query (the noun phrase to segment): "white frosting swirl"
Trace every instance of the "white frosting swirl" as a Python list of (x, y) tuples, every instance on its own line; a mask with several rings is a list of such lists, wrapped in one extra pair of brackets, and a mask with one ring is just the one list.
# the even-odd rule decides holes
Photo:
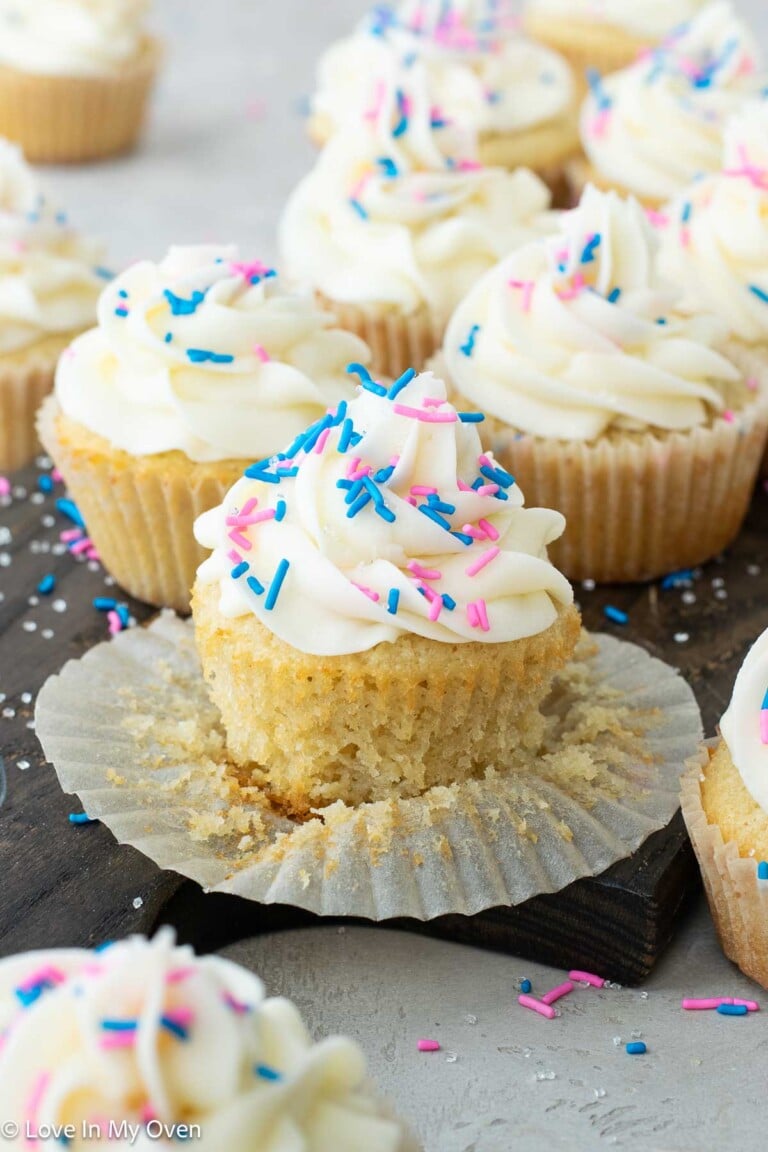
[(621, 30), (632, 36), (651, 42), (659, 41), (691, 19), (705, 6), (708, 0), (527, 0), (526, 9), (533, 14), (554, 20), (582, 24), (593, 23), (605, 25)]
[(602, 178), (640, 196), (662, 201), (674, 196), (697, 176), (720, 169), (725, 122), (749, 96), (758, 96), (768, 83), (756, 41), (746, 25), (737, 18), (730, 3), (719, 0), (705, 8), (698, 18), (660, 48), (628, 68), (601, 80), (593, 79), (593, 90), (582, 109), (582, 139), (587, 156)]
[(368, 379), (359, 397), (299, 439), (283, 458), (256, 465), (231, 490), (222, 506), (198, 518), (195, 536), (214, 553), (198, 570), (201, 582), (219, 582), (221, 612), (230, 618), (253, 612), (275, 635), (299, 650), (316, 655), (340, 655), (364, 651), (408, 633), (447, 643), (503, 643), (537, 634), (554, 623), (559, 606), (572, 603), (572, 589), (547, 558), (546, 546), (562, 534), (566, 521), (555, 511), (523, 508), (523, 495), (512, 479), (482, 452), (476, 424), (462, 422), (446, 399), (445, 385), (428, 372), (412, 379), (409, 372), (388, 391)]
[(345, 368), (351, 360), (369, 361), (368, 346), (351, 334), (332, 327), (333, 318), (317, 308), (310, 296), (282, 292), (275, 273), (260, 263), (241, 263), (235, 248), (173, 248), (160, 264), (142, 262), (132, 266), (105, 290), (99, 304), (99, 327), (79, 338), (60, 362), (55, 391), (64, 413), (134, 456), (181, 450), (193, 461), (252, 458), (279, 451), (309, 422), (352, 391)]
[(637, 201), (587, 187), (579, 208), (561, 216), (559, 235), (520, 248), (481, 281), (458, 308), (448, 327), (444, 348), (449, 374), (457, 390), (473, 403), (514, 428), (533, 435), (565, 440), (592, 440), (611, 428), (681, 430), (699, 425), (725, 406), (718, 385), (740, 381), (740, 372), (711, 347), (723, 336), (721, 326), (710, 317), (685, 318), (674, 311), (680, 295), (657, 275), (655, 235)]
[(452, 22), (445, 24), (445, 3), (434, 4), (443, 14), (443, 23), (433, 12), (418, 13), (426, 5), (414, 2), (409, 11), (391, 12), (389, 19), (382, 19), (381, 9), (352, 36), (333, 44), (320, 60), (317, 91), (311, 109), (335, 131), (357, 121), (370, 93), (371, 78), (387, 72), (392, 57), (402, 58), (416, 52), (426, 69), (433, 102), (443, 115), (478, 133), (513, 133), (542, 125), (565, 116), (572, 107), (575, 92), (572, 71), (561, 56), (540, 44), (517, 35), (506, 34), (500, 17), (476, 12), (463, 19), (454, 6)]
[[(98, 952), (52, 950), (13, 957), (0, 963), (0, 1111), (5, 1125), (19, 1124), (19, 1137), (6, 1141), (6, 1148), (58, 1152), (64, 1143), (74, 1152), (94, 1147), (175, 1148), (186, 1135), (201, 1152), (324, 1152), (397, 1151), (404, 1134), (399, 1124), (381, 1117), (364, 1087), (365, 1059), (353, 1041), (334, 1037), (313, 1045), (295, 1007), (284, 999), (264, 1000), (262, 981), (237, 965), (217, 957), (196, 958), (190, 947), (175, 947), (173, 933), (165, 928), (150, 943), (137, 936)], [(71, 1139), (45, 1138), (46, 1129), (71, 1127)], [(115, 1138), (121, 1124), (133, 1126), (137, 1137)], [(169, 1130), (177, 1125), (199, 1125), (199, 1132), (179, 1129), (174, 1137)], [(40, 1138), (26, 1140), (28, 1130)]]
[(500, 256), (535, 233), (539, 216), (549, 205), (549, 192), (531, 172), (482, 168), (474, 158), (469, 137), (456, 124), (446, 123), (433, 110), (425, 68), (417, 63), (406, 69), (396, 69), (378, 82), (375, 100), (364, 125), (355, 132), (337, 134), (323, 151), (315, 168), (290, 197), (281, 223), (280, 238), (286, 268), (293, 277), (311, 284), (331, 299), (411, 314), (426, 303), (438, 323), (446, 319), (462, 295)]
[(135, 59), (139, 53), (145, 36), (145, 19), (149, 4), (148, 0), (0, 0), (0, 63), (26, 72), (38, 74), (85, 76), (112, 72)]
[(82, 238), (67, 222), (65, 215), (57, 211), (41, 193), (35, 178), (16, 146), (0, 139), (0, 353), (8, 353), (27, 347), (48, 336), (67, 335), (87, 327), (93, 322), (98, 296), (104, 285), (104, 272), (96, 266), (104, 253), (101, 245)]
[(728, 325), (732, 333), (751, 345), (768, 341), (768, 102), (749, 102), (727, 127), (724, 171), (693, 184), (659, 218), (662, 241), (659, 269), (684, 290), (684, 307), (693, 311), (704, 308), (717, 313)]
[(730, 706), (721, 719), (720, 729), (733, 761), (741, 776), (745, 786), (757, 804), (768, 814), (768, 629), (759, 638), (750, 650), (736, 680)]

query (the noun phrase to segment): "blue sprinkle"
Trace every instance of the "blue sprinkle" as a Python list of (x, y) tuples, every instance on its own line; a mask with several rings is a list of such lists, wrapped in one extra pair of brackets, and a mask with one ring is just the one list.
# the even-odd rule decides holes
[(764, 861), (758, 862), (757, 873), (757, 879), (763, 881), (768, 879), (768, 862)]
[(106, 612), (114, 610), (117, 606), (116, 602), (113, 598), (103, 597), (96, 597), (93, 601), (93, 607), (99, 611)]
[(597, 233), (584, 247), (581, 257), (581, 264), (584, 265), (594, 262), (596, 249), (600, 246), (602, 239), (601, 234)]
[(445, 608), (449, 611), (454, 611), (456, 607), (456, 601), (452, 597), (447, 594), (442, 594), (442, 601)]
[(331, 427), (338, 427), (344, 422), (347, 416), (348, 405), (346, 400), (341, 400), (332, 419)]
[(360, 494), (349, 507), (346, 514), (347, 518), (352, 519), (364, 508), (371, 502), (371, 498), (370, 494), (367, 490), (363, 490)]
[(460, 352), (467, 357), (471, 357), (473, 354), (477, 337), (480, 330), (480, 325), (474, 324), (471, 328), (464, 344), (460, 346)]
[(473, 538), (461, 532), (457, 531), (451, 531), (451, 535), (460, 541), (463, 545), (467, 546), (471, 546), (473, 542)]
[(27, 1007), (36, 1002), (42, 996), (45, 991), (49, 990), (52, 986), (49, 982), (45, 981), (27, 989), (15, 989), (15, 995), (23, 1007)]
[(285, 516), (287, 508), (286, 502), (282, 498), (277, 500), (275, 511), (275, 522), (282, 522)]
[(40, 491), (46, 494), (51, 492), (54, 487), (54, 482), (52, 478), (49, 474), (45, 473), (38, 478), (38, 487)]
[(403, 373), (392, 385), (388, 393), (388, 398), (393, 401), (408, 385), (415, 377), (416, 373), (415, 369), (411, 368)]
[(661, 586), (663, 590), (667, 590), (680, 587), (693, 581), (693, 572), (689, 568), (668, 574), (662, 581)]
[(112, 940), (108, 940), (99, 944), (94, 947), (94, 952), (99, 953), (106, 951), (113, 946), (117, 942)]
[(127, 605), (123, 604), (116, 604), (116, 610), (117, 614), (123, 627), (127, 628), (130, 622), (130, 614)]
[(396, 139), (400, 137), (407, 131), (408, 125), (408, 119), (406, 113), (406, 100), (405, 95), (402, 90), (398, 89), (396, 96), (399, 115), (400, 119), (392, 132), (393, 137)]
[(430, 495), (428, 498), (428, 505), (434, 510), (442, 513), (448, 515), (454, 514), (456, 510), (455, 506), (444, 502), (434, 495)]
[(350, 447), (355, 448), (363, 439), (363, 434), (356, 432), (352, 432), (350, 439)]
[(86, 813), (70, 813), (68, 819), (71, 824), (81, 826), (97, 823), (95, 819), (90, 818)]
[(656, 320), (656, 324), (662, 326), (667, 325), (668, 321), (665, 317), (661, 317)]
[(257, 595), (262, 595), (264, 592), (264, 586), (259, 582), (257, 578), (251, 575), (246, 579), (247, 586)]
[(336, 483), (336, 486), (338, 489), (350, 491), (353, 487), (353, 483), (351, 480), (343, 479), (339, 479)]
[(626, 1052), (630, 1055), (639, 1055), (646, 1054), (647, 1050), (647, 1047), (645, 1043), (641, 1041), (634, 1042), (626, 1043)]
[(279, 1081), (283, 1078), (281, 1073), (270, 1067), (262, 1064), (259, 1064), (254, 1067), (255, 1074), (262, 1079), (269, 1081)]
[(529, 994), (532, 990), (532, 985), (530, 979), (523, 979), (520, 984), (520, 991), (524, 994)]
[(281, 476), (269, 472), (270, 460), (261, 461), (250, 466), (245, 470), (244, 474), (246, 478), (259, 480), (271, 484), (279, 484), (281, 481)]
[(515, 478), (505, 470), (499, 467), (494, 468), (483, 464), (480, 469), (481, 475), (485, 478), (505, 489), (512, 487), (516, 483)]
[(392, 476), (395, 470), (395, 465), (389, 465), (378, 470), (374, 475), (375, 482), (379, 484), (385, 484)]
[(369, 218), (368, 213), (360, 201), (354, 198), (350, 198), (349, 203), (358, 216), (363, 220), (367, 220)]
[(763, 698), (762, 709), (763, 710), (768, 710), (768, 691), (767, 689), (765, 697)]
[(629, 621), (629, 617), (627, 613), (611, 605), (604, 607), (604, 614), (607, 619), (619, 625), (626, 625)]
[(192, 363), (203, 363), (208, 362), (216, 364), (225, 364), (234, 362), (234, 356), (230, 354), (217, 353), (209, 350), (189, 348), (185, 352)]
[[(315, 446), (323, 432), (332, 426), (332, 417), (329, 415), (325, 415), (307, 430), (304, 436), (303, 451), (308, 454)], [(292, 458), (292, 454), (288, 453), (289, 458)]]
[(138, 1030), (138, 1025), (137, 1021), (133, 1020), (106, 1019), (101, 1022), (101, 1030), (121, 1033), (134, 1032)]
[(279, 564), (276, 572), (269, 589), (265, 602), (265, 609), (271, 611), (275, 607), (285, 578), (290, 566), (288, 559), (282, 559)]
[(752, 284), (748, 286), (749, 291), (763, 303), (768, 303), (768, 293), (758, 285)]
[(600, 111), (604, 111), (612, 106), (612, 101), (605, 90), (603, 86), (601, 74), (596, 69), (588, 69), (586, 75), (589, 87)]
[(400, 596), (400, 590), (394, 588), (389, 591), (387, 605), (387, 610), (389, 614), (396, 615), (398, 608)]
[(719, 1004), (716, 1010), (720, 1015), (737, 1016), (746, 1016), (748, 1013), (748, 1008), (744, 1005), (726, 1004)]
[(85, 523), (75, 503), (70, 499), (65, 497), (57, 498), (56, 505), (56, 509), (63, 515), (75, 524), (78, 528), (85, 529)]
[(52, 574), (48, 574), (42, 578), (37, 587), (37, 590), (40, 595), (48, 595), (52, 593), (56, 585), (56, 577)]
[(376, 162), (381, 169), (384, 176), (388, 178), (395, 178), (400, 174), (395, 161), (388, 157), (379, 157)]
[(424, 503), (418, 507), (419, 511), (441, 527), (449, 531), (451, 530), (451, 523), (439, 513)]
[(347, 374), (358, 376), (360, 383), (366, 390), (370, 391), (379, 396), (386, 397), (387, 393), (387, 389), (373, 380), (367, 368), (361, 364), (356, 363), (352, 363), (347, 366)]
[(128, 309), (123, 306), (121, 306), (114, 309), (115, 315), (122, 318), (126, 318), (129, 314)]
[(339, 438), (337, 449), (340, 454), (345, 454), (349, 448), (354, 429), (352, 418), (346, 418), (343, 423), (341, 432)]
[(163, 1028), (180, 1040), (185, 1041), (189, 1038), (189, 1031), (175, 1020), (167, 1016), (162, 1016), (160, 1021)]
[(361, 480), (363, 487), (368, 491), (375, 502), (379, 504), (383, 503), (383, 497), (375, 482), (370, 476), (366, 475)]
[(607, 297), (608, 302), (612, 304), (617, 303), (620, 298), (621, 294), (621, 289), (615, 286), (611, 291)]
[(465, 423), (482, 423), (485, 419), (485, 414), (478, 412), (469, 412), (465, 413), (458, 413), (460, 422)]
[(374, 505), (374, 510), (382, 519), (388, 523), (392, 523), (396, 522), (396, 515), (382, 502), (376, 502)]
[(129, 297), (129, 293), (124, 289), (122, 289), (118, 291), (118, 296), (123, 299), (128, 299)]
[(96, 266), (93, 269), (95, 275), (101, 279), (111, 281), (114, 277), (114, 273), (110, 270), (104, 267)]
[(175, 317), (193, 315), (205, 299), (206, 292), (194, 291), (189, 299), (183, 299), (167, 289), (163, 291), (163, 295), (170, 307), (172, 313)]
[(232, 568), (230, 575), (231, 575), (232, 579), (238, 579), (248, 571), (250, 566), (248, 562), (244, 561)]
[(166, 344), (172, 343), (173, 339), (173, 335), (171, 331), (167, 332), (164, 338)]

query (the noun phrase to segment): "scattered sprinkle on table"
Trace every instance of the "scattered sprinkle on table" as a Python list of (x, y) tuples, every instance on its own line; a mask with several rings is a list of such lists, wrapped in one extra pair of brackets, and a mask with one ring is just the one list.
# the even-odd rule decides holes
[(424, 1053), (440, 1051), (441, 1047), (440, 1043), (434, 1040), (428, 1039), (420, 1039), (417, 1043), (417, 1050)]
[(628, 624), (629, 620), (629, 617), (627, 613), (611, 605), (609, 605), (604, 608), (604, 614), (606, 618), (612, 622), (622, 626)]
[(645, 1043), (641, 1041), (635, 1041), (626, 1044), (626, 1053), (629, 1055), (644, 1055), (647, 1051), (647, 1047)]

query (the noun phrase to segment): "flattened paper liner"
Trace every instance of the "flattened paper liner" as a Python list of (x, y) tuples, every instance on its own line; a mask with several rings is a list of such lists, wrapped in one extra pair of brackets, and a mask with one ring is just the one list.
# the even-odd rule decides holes
[(548, 702), (550, 746), (518, 772), (435, 790), (416, 800), (371, 803), (352, 810), (338, 803), (303, 825), (279, 815), (256, 789), (241, 790), (226, 759), (224, 734), (202, 678), (191, 625), (166, 612), (145, 630), (134, 629), (96, 647), (47, 682), (38, 699), (35, 729), (64, 789), (78, 794), (88, 814), (105, 822), (120, 842), (130, 843), (162, 867), (175, 870), (211, 890), (234, 893), (261, 903), (286, 903), (321, 914), (381, 919), (404, 916), (424, 920), (450, 913), (473, 914), (493, 906), (518, 904), (539, 893), (554, 892), (585, 875), (599, 874), (669, 822), (678, 806), (679, 776), (702, 738), (701, 718), (691, 690), (674, 670), (632, 645), (604, 636), (592, 637), (582, 661), (562, 677)]

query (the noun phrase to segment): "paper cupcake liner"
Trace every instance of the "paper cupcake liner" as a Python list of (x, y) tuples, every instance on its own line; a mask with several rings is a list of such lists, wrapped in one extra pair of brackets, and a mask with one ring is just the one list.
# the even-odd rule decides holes
[(191, 589), (197, 569), (209, 553), (198, 545), (193, 534), (194, 521), (199, 515), (220, 503), (251, 461), (225, 461), (215, 464), (196, 464), (177, 453), (137, 458), (111, 446), (107, 441), (68, 421), (67, 435), (62, 434), (60, 408), (54, 396), (41, 407), (37, 426), (43, 444), (64, 477), (68, 489), (87, 525), (87, 530), (107, 570), (133, 598), (161, 607), (170, 607), (182, 613), (189, 613)]
[[(548, 548), (552, 562), (572, 580), (592, 579), (604, 583), (654, 579), (672, 571), (694, 567), (720, 554), (737, 536), (746, 517), (768, 434), (768, 387), (762, 365), (751, 364), (763, 383), (755, 399), (728, 421), (722, 420), (686, 433), (606, 436), (592, 443), (551, 441), (521, 434), (493, 419), (481, 426), (485, 441), (500, 462), (517, 478), (529, 506), (554, 508), (563, 513), (567, 522), (566, 534)], [(736, 352), (732, 354), (746, 366), (750, 359)]]
[(9, 67), (0, 67), (0, 135), (20, 144), (29, 162), (62, 163), (89, 161), (122, 153), (134, 147), (141, 130), (160, 57), (160, 47), (157, 42), (148, 40), (137, 62), (107, 76), (64, 76), (26, 73)]
[(26, 361), (17, 361), (4, 366), (0, 360), (0, 471), (12, 471), (28, 464), (40, 450), (40, 443), (36, 429), (36, 415), (41, 402), (52, 390), (55, 375), (56, 355), (41, 351), (39, 356), (32, 351)]
[[(78, 793), (88, 814), (105, 822), (120, 842), (130, 843), (162, 867), (173, 869), (211, 890), (235, 893), (256, 902), (292, 904), (319, 914), (380, 920), (399, 916), (425, 920), (450, 913), (474, 914), (490, 907), (518, 904), (542, 892), (554, 892), (631, 854), (653, 832), (665, 826), (678, 808), (679, 774), (703, 736), (699, 711), (690, 688), (675, 671), (635, 646), (597, 635), (569, 676), (560, 678), (545, 708), (550, 717), (551, 751), (537, 749), (533, 769), (433, 790), (418, 799), (367, 804), (351, 810), (339, 802), (305, 823), (293, 822), (272, 809), (262, 792), (241, 789), (226, 759), (224, 733), (202, 679), (192, 626), (166, 612), (146, 630), (134, 629), (96, 647), (47, 682), (37, 700), (36, 731), (65, 791)], [(598, 709), (604, 731), (587, 745)]]
[(682, 779), (681, 800), (682, 812), (699, 864), (711, 913), (725, 954), (748, 976), (768, 989), (768, 884), (757, 877), (757, 860), (740, 856), (736, 843), (724, 841), (719, 825), (709, 823), (702, 804), (700, 779), (711, 749), (704, 749), (693, 759)]
[(356, 335), (366, 342), (372, 351), (373, 359), (371, 369), (376, 375), (395, 380), (411, 367), (420, 372), (442, 343), (445, 325), (437, 323), (425, 306), (411, 316), (392, 311), (381, 314), (357, 305), (336, 301), (317, 293), (319, 307), (334, 315), (338, 326)]

